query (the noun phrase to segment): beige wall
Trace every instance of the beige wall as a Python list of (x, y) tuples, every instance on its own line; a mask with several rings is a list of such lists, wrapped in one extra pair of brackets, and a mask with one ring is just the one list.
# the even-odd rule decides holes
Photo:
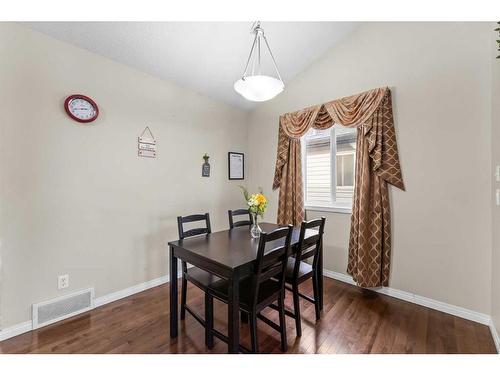
[[(262, 186), (269, 195), (271, 189), (276, 151), (278, 115), (283, 113), (380, 86), (390, 86), (393, 93), (395, 121), (406, 192), (390, 188), (393, 220), (393, 256), (390, 286), (398, 289), (484, 313), (490, 314), (491, 284), (490, 109), (490, 23), (373, 23), (363, 25), (330, 52), (287, 85), (283, 94), (251, 113), (249, 133), (250, 171), (250, 186)], [(350, 215), (326, 213), (325, 268), (345, 274)], [(277, 195), (275, 191), (272, 195), (268, 219), (275, 218)], [(325, 213), (309, 212), (307, 216), (317, 216)]]
[[(93, 285), (97, 297), (168, 274), (166, 241), (177, 238), (176, 215), (210, 211), (214, 230), (227, 227), (227, 209), (241, 206), (242, 199), (238, 184), (227, 180), (227, 151), (247, 152), (246, 114), (212, 100), (17, 25), (2, 23), (0, 27), (0, 122), (1, 126), (0, 149), (1, 212), (0, 217), (0, 263), (2, 267), (1, 328), (30, 320), (30, 304)], [(74, 92), (90, 95), (100, 106), (100, 117), (91, 125), (81, 125), (69, 119), (62, 109), (63, 98)], [(158, 140), (158, 159), (137, 158), (137, 138), (147, 124)], [(211, 178), (201, 178), (202, 155), (209, 153), (212, 172)], [(70, 289), (57, 291), (57, 275), (70, 274)]]
[[(493, 237), (492, 268), (492, 311), (491, 313), (494, 324), (500, 337), (500, 229), (500, 207), (496, 206), (495, 190), (500, 187), (500, 182), (496, 182), (493, 178), (492, 189), (492, 233)], [(496, 25), (492, 25), (490, 30), (492, 37), (491, 49), (493, 53), (491, 58), (492, 64), (492, 96), (491, 100), (492, 106), (492, 132), (491, 136), (492, 146), (492, 176), (495, 172), (495, 166), (500, 164), (500, 59), (494, 59), (497, 55), (497, 44), (495, 41), (499, 34), (492, 31)]]

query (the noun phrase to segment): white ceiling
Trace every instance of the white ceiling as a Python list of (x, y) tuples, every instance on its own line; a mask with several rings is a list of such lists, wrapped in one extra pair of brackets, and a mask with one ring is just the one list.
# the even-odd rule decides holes
[[(254, 38), (250, 31), (252, 22), (80, 22), (29, 22), (27, 26), (60, 40), (70, 43), (163, 79), (174, 82), (181, 86), (241, 108), (249, 109), (259, 104), (246, 101), (233, 90), (233, 83), (241, 77)], [(291, 79), (320, 57), (356, 27), (357, 23), (343, 22), (262, 22), (262, 25), (286, 86)], [(270, 61), (265, 54), (263, 60), (263, 74), (274, 74)]]

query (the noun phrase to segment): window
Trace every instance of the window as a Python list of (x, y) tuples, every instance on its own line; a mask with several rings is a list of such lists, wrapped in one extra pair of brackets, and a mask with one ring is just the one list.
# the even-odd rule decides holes
[(310, 129), (302, 139), (304, 173), (305, 199), (306, 208), (329, 209), (336, 211), (351, 212), (355, 177), (355, 157), (357, 132), (356, 128), (347, 128), (340, 125), (335, 125), (329, 129), (325, 130)]

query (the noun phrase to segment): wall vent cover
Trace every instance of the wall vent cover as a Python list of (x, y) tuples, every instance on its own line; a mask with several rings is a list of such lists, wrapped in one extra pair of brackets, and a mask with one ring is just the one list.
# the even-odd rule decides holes
[(37, 329), (90, 310), (94, 308), (94, 287), (66, 295), (47, 301), (35, 304), (32, 307), (33, 329)]

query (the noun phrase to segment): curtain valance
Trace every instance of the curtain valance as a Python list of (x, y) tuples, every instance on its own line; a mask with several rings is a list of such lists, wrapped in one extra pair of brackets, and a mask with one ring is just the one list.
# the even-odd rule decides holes
[(348, 271), (359, 285), (368, 287), (388, 285), (390, 257), (390, 215), (387, 183), (404, 190), (404, 184), (402, 178), (393, 119), (391, 93), (387, 86), (282, 115), (279, 120), (278, 145), (273, 189), (279, 189), (278, 223), (298, 225), (305, 218), (300, 139), (310, 128), (327, 129), (335, 124), (358, 128), (356, 159), (355, 188), (351, 224)]
[[(276, 163), (273, 190), (280, 187), (283, 166), (287, 163), (289, 155), (289, 140), (299, 139), (306, 134), (311, 127), (322, 130), (327, 129), (335, 124), (351, 127), (362, 127), (364, 136), (369, 139), (370, 151), (375, 161), (374, 169), (380, 168), (382, 156), (382, 146), (384, 142), (392, 145), (396, 145), (395, 133), (387, 134), (387, 139), (383, 139), (381, 135), (382, 128), (378, 129), (376, 125), (381, 119), (375, 117), (390, 116), (393, 129), (391, 94), (388, 87), (375, 89), (351, 96), (346, 97), (286, 114), (280, 116), (279, 125), (277, 163)], [(396, 148), (396, 156), (391, 153), (387, 153), (393, 160), (386, 162), (386, 167), (390, 165), (393, 169), (392, 173), (386, 173), (386, 177), (390, 179), (389, 183), (403, 190), (404, 186), (401, 176), (401, 172)], [(389, 103), (384, 106), (384, 101)], [(380, 113), (375, 114), (376, 110)]]

